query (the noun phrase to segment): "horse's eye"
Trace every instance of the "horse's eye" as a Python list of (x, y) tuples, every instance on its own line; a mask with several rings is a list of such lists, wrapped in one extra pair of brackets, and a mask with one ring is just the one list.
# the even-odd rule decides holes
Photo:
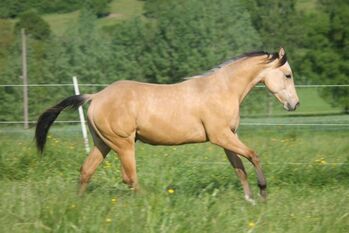
[(286, 74), (286, 76), (285, 74), (286, 78), (290, 79), (292, 77), (291, 74)]

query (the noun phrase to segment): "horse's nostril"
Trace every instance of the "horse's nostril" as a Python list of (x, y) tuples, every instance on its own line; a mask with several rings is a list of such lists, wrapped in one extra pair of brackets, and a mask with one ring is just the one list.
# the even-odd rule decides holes
[(300, 106), (300, 102), (297, 102), (296, 106), (295, 104), (295, 107), (299, 107)]

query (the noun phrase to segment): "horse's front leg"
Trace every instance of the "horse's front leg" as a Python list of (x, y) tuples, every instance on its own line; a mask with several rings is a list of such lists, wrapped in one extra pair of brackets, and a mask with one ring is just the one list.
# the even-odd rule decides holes
[(259, 158), (256, 153), (239, 140), (239, 138), (228, 128), (223, 130), (218, 133), (209, 135), (210, 142), (219, 146), (220, 146), (226, 150), (231, 151), (235, 153), (245, 157), (254, 165), (256, 172), (257, 177), (258, 185), (260, 189), (260, 194), (263, 199), (266, 199), (267, 195), (266, 188), (267, 187), (266, 182), (261, 166)]
[(252, 197), (252, 193), (248, 182), (247, 174), (245, 170), (244, 166), (239, 156), (233, 152), (225, 149), (226, 150), (224, 150), (226, 154), (228, 159), (233, 167), (234, 167), (236, 173), (239, 178), (244, 191), (245, 197), (245, 199), (249, 202), (253, 204), (255, 204), (255, 202)]

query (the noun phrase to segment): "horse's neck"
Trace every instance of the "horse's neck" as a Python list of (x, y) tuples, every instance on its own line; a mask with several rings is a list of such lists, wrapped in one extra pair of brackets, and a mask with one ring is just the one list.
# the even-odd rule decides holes
[(256, 84), (260, 82), (258, 78), (258, 74), (261, 70), (261, 66), (252, 64), (251, 61), (244, 60), (246, 61), (239, 61), (226, 66), (224, 72), (224, 77), (226, 81), (227, 85), (229, 89), (229, 92), (238, 97), (240, 104), (246, 96)]

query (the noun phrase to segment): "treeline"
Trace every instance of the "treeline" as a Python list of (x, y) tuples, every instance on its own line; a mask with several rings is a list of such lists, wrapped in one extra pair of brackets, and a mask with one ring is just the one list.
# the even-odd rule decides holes
[(39, 14), (58, 13), (62, 13), (71, 12), (82, 8), (87, 7), (99, 17), (109, 14), (109, 3), (113, 0), (0, 0), (0, 18), (14, 18), (28, 11), (33, 10), (37, 11)]
[[(72, 76), (77, 75), (81, 83), (109, 83), (122, 79), (128, 79), (158, 83), (171, 83), (181, 81), (185, 77), (202, 73), (232, 57), (251, 50), (261, 50), (275, 51), (281, 46), (285, 47), (296, 76), (298, 83), (311, 83), (330, 84), (347, 83), (348, 71), (347, 35), (348, 5), (346, 1), (338, 0), (335, 5), (329, 1), (321, 0), (312, 11), (303, 11), (297, 8), (296, 1), (268, 0), (229, 1), (191, 0), (145, 0), (143, 16), (117, 25), (98, 29), (96, 25), (97, 15), (88, 7), (82, 7), (78, 23), (71, 25), (63, 36), (56, 36), (49, 32), (45, 37), (35, 35), (43, 30), (24, 26), (29, 19), (23, 19), (28, 13), (20, 15), (16, 28), (26, 27), (29, 33), (28, 48), (28, 62), (30, 83), (70, 83)], [(0, 20), (0, 84), (20, 83), (20, 44), (18, 31), (14, 34), (7, 20)], [(32, 87), (30, 91), (30, 118), (35, 119), (42, 109), (42, 105), (49, 106), (61, 98), (71, 95), (72, 90), (66, 87), (48, 88)], [(0, 120), (21, 120), (21, 89), (14, 87), (3, 87), (0, 96), (1, 109)], [(344, 88), (334, 91), (324, 91), (323, 96), (333, 103), (349, 110), (348, 89)], [(254, 99), (268, 98), (264, 91), (260, 94), (251, 95), (245, 104), (247, 112), (265, 111), (267, 105), (254, 104)], [(96, 89), (87, 88), (81, 91), (85, 93), (98, 91)], [(36, 13), (31, 11), (31, 17), (41, 17)], [(34, 24), (46, 27), (45, 22)]]

